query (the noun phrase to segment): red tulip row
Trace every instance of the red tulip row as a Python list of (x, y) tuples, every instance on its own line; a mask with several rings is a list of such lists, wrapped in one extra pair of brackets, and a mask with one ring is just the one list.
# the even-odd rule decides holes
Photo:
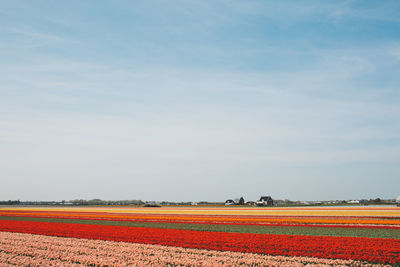
[(215, 251), (156, 245), (84, 239), (68, 238), (20, 233), (0, 232), (0, 266), (351, 266), (384, 267), (380, 264), (370, 264), (358, 261), (335, 259), (323, 259), (308, 257), (276, 256), (226, 251)]
[(375, 238), (318, 236), (283, 235), (238, 233), (197, 231), (185, 230), (117, 226), (101, 225), (89, 225), (79, 224), (0, 220), (0, 231), (17, 232), (47, 235), (69, 237), (108, 240), (152, 244), (225, 251), (232, 251), (275, 255), (298, 256), (305, 256), (322, 258), (347, 259), (396, 264), (400, 263), (400, 240)]

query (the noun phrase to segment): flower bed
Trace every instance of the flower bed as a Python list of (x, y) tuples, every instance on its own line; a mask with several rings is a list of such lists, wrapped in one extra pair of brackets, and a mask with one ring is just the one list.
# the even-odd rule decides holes
[(262, 255), (249, 253), (213, 251), (156, 245), (141, 244), (98, 240), (54, 237), (48, 236), (18, 233), (0, 232), (0, 262), (2, 266), (12, 265), (23, 266), (58, 266), (125, 266), (129, 265), (138, 266), (249, 266), (353, 266), (382, 266), (359, 261), (322, 259), (309, 257), (295, 257)]
[(263, 254), (293, 256), (302, 256), (324, 258), (357, 260), (395, 264), (400, 263), (400, 240), (375, 238), (349, 237), (314, 236), (259, 234), (198, 231), (136, 227), (57, 223), (41, 222), (0, 220), (0, 231), (18, 232), (47, 235), (129, 242), (151, 244), (224, 251), (231, 251)]

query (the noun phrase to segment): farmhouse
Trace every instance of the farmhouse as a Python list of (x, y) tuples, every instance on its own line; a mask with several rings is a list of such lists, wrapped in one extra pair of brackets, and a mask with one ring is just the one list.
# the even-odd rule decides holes
[(261, 197), (256, 203), (257, 206), (273, 206), (274, 204), (274, 202), (272, 198), (270, 197), (272, 196), (261, 196)]
[(227, 206), (228, 205), (235, 205), (235, 201), (231, 199), (229, 199), (225, 201), (225, 205)]

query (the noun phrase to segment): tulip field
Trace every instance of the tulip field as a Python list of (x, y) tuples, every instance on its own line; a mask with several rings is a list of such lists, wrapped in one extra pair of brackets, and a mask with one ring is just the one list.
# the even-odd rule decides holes
[(400, 207), (326, 207), (272, 208), (256, 207), (165, 207), (157, 208), (135, 207), (18, 207), (0, 207), (0, 266), (40, 266), (57, 265), (80, 266), (284, 266), (393, 266), (400, 265)]

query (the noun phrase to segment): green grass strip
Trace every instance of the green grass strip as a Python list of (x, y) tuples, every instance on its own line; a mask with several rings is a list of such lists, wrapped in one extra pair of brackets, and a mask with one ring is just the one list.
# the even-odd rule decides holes
[(269, 234), (290, 235), (299, 235), (322, 236), (336, 236), (357, 237), (380, 238), (389, 238), (400, 239), (400, 229), (367, 228), (352, 228), (330, 227), (315, 227), (293, 226), (276, 226), (254, 225), (232, 225), (210, 224), (171, 223), (120, 221), (98, 220), (64, 219), (65, 218), (49, 218), (27, 217), (14, 217), (0, 216), (0, 220), (32, 221), (43, 222), (74, 223), (80, 224), (107, 225), (119, 226), (140, 227), (160, 228), (169, 229), (181, 229), (201, 231), (212, 231), (225, 232), (248, 233)]

